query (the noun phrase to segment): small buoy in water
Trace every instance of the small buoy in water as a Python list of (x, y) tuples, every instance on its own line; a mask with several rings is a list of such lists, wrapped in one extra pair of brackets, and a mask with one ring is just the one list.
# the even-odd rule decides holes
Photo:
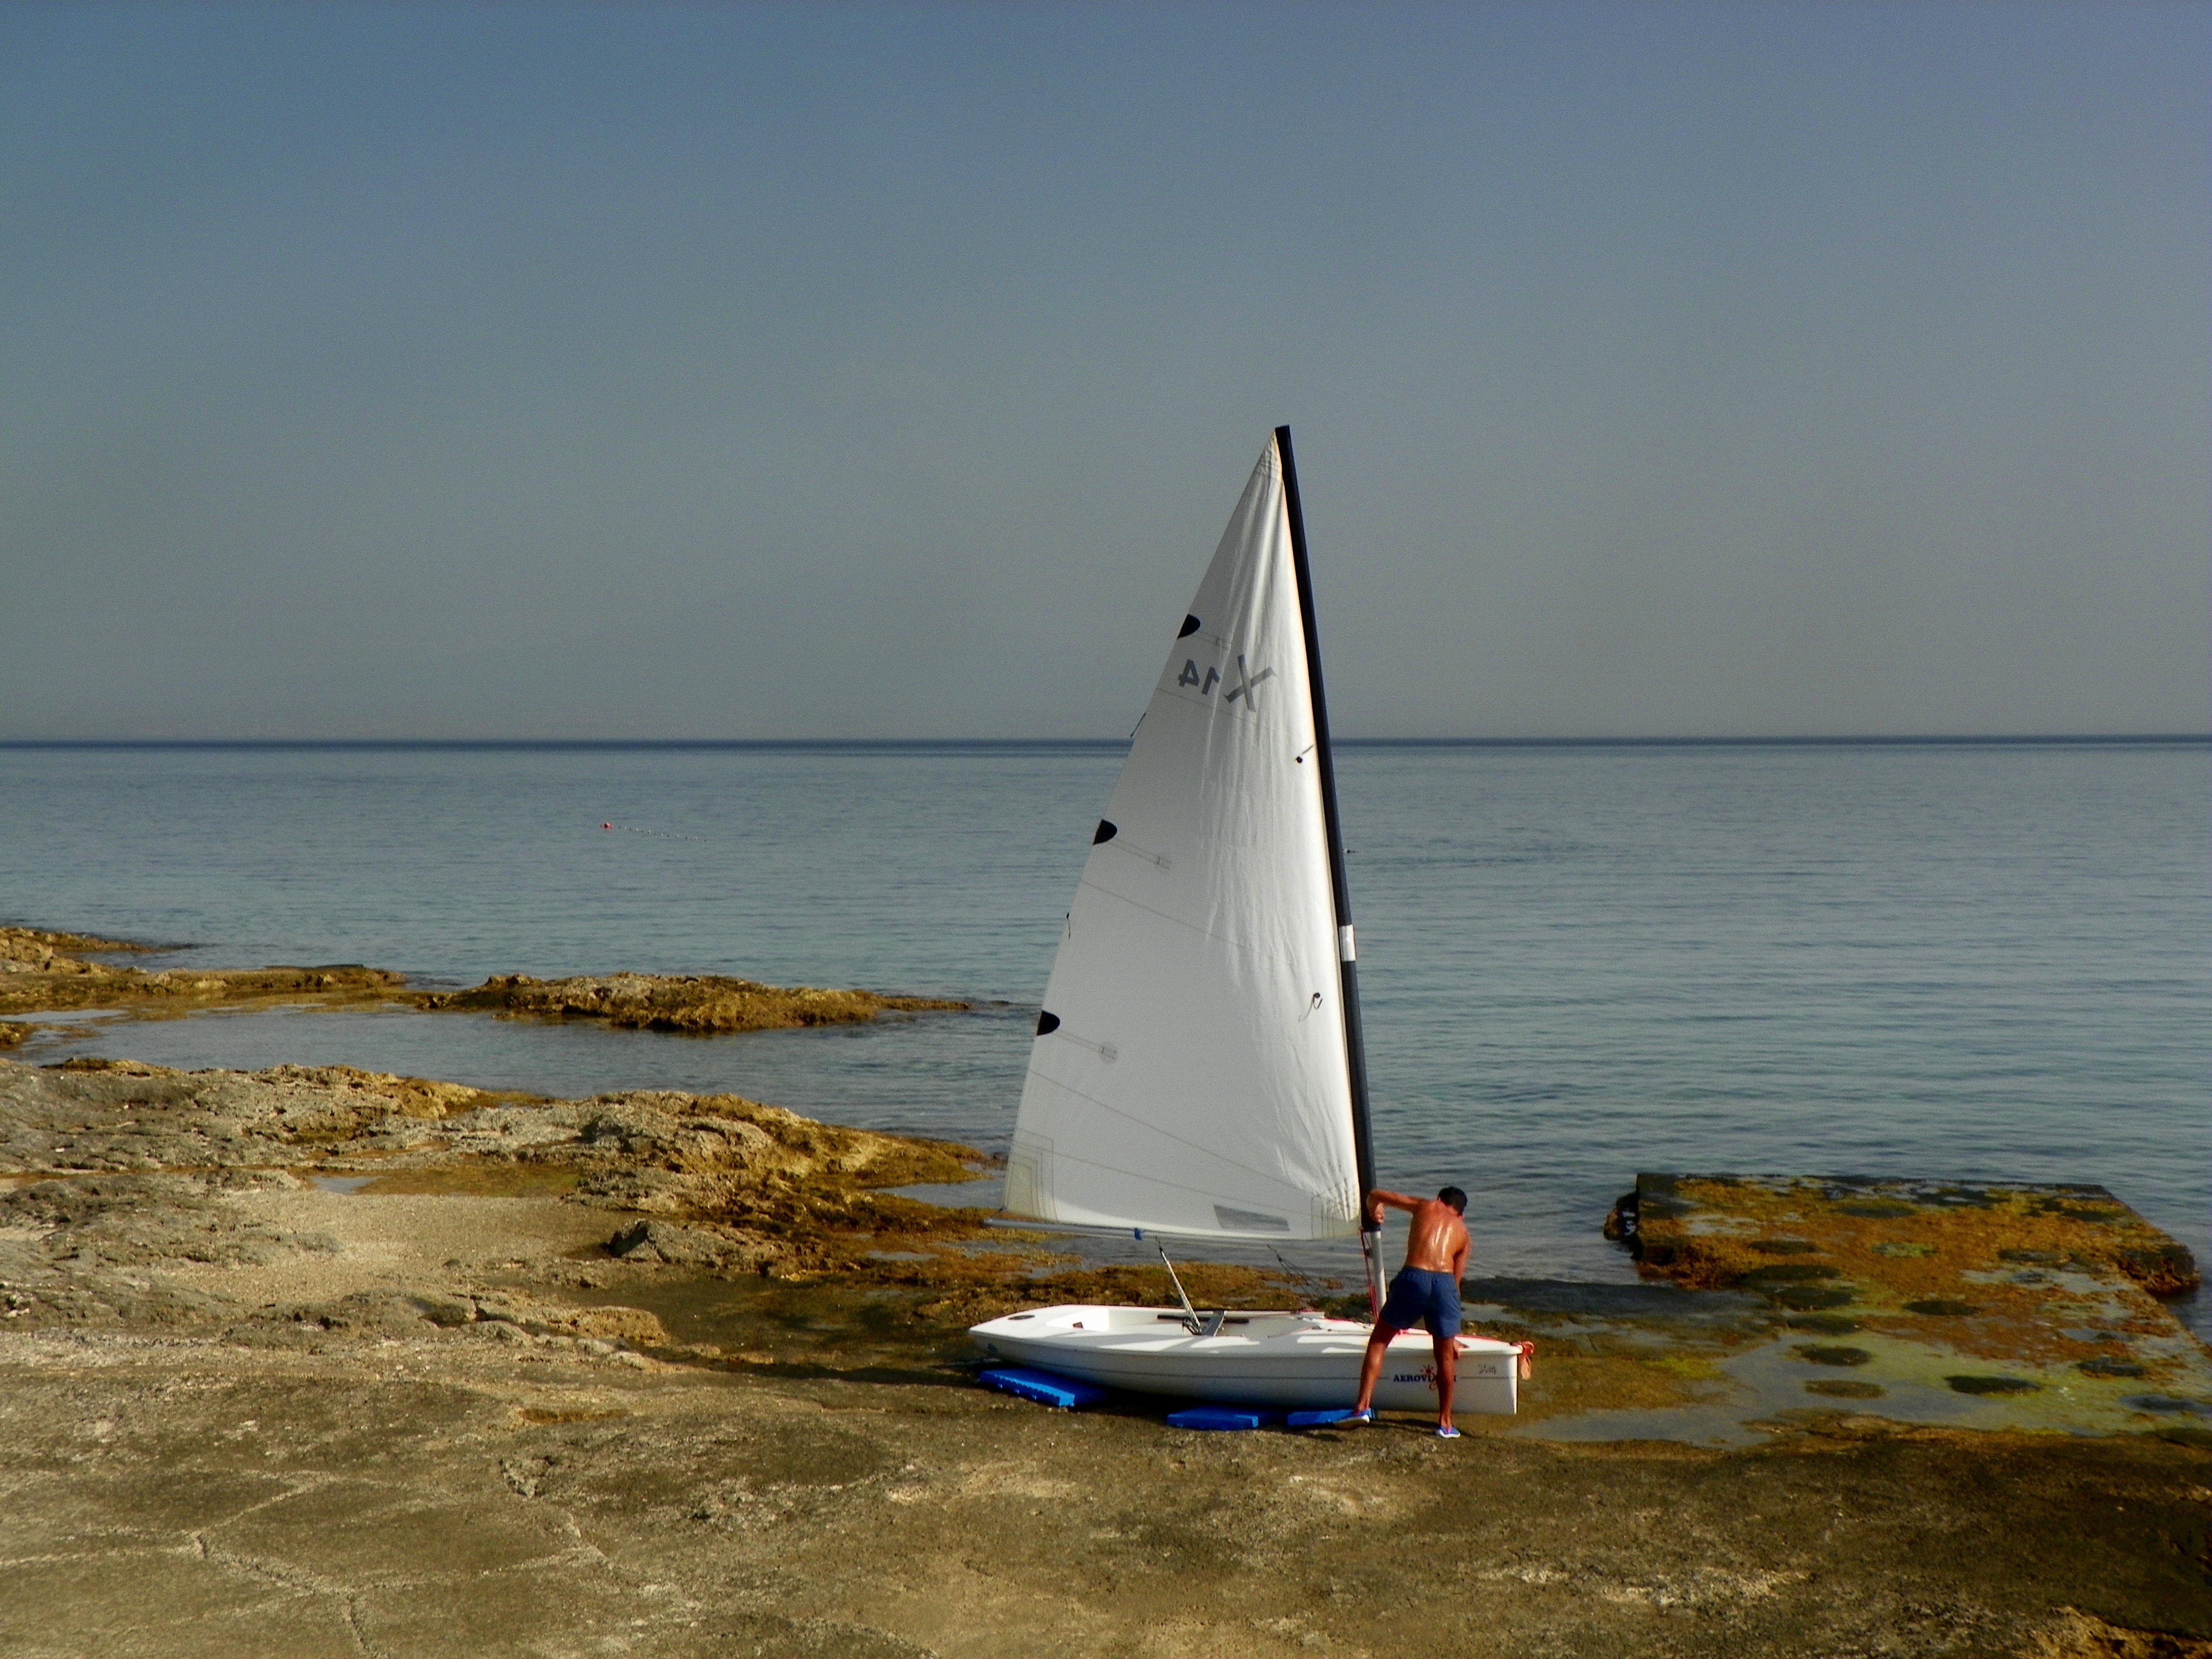
[(611, 823), (603, 823), (602, 827), (603, 830), (611, 830), (613, 827)]

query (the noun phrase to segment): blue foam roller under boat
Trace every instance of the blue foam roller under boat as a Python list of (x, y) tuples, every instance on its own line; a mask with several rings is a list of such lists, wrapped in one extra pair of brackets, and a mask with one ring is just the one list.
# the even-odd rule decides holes
[(1165, 1420), (1171, 1426), (1182, 1429), (1215, 1431), (1249, 1431), (1280, 1423), (1283, 1413), (1265, 1408), (1204, 1405), (1170, 1413)]
[(1032, 1401), (1060, 1409), (1073, 1410), (1099, 1403), (1108, 1397), (1109, 1390), (1095, 1383), (1028, 1368), (1000, 1367), (984, 1370), (980, 1379), (988, 1386)]

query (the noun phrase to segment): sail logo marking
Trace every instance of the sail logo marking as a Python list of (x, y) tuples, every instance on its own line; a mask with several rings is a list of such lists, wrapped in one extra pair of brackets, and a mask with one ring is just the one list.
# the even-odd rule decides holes
[(1255, 688), (1262, 681), (1273, 677), (1274, 672), (1272, 668), (1263, 668), (1255, 676), (1247, 668), (1244, 656), (1240, 653), (1237, 659), (1243, 682), (1238, 687), (1225, 693), (1225, 700), (1233, 702), (1241, 697), (1247, 699), (1247, 708), (1256, 708)]
[[(1255, 672), (1249, 669), (1244, 654), (1239, 653), (1236, 659), (1241, 682), (1225, 692), (1224, 702), (1244, 700), (1247, 708), (1256, 709), (1256, 688), (1263, 682), (1276, 676), (1273, 667), (1265, 667)], [(1228, 684), (1218, 668), (1210, 665), (1201, 677), (1194, 659), (1188, 659), (1176, 680), (1177, 686), (1198, 686), (1200, 696), (1210, 696), (1217, 684)]]
[(1217, 1203), (1213, 1206), (1217, 1221), (1224, 1231), (1248, 1231), (1290, 1232), (1288, 1218)]

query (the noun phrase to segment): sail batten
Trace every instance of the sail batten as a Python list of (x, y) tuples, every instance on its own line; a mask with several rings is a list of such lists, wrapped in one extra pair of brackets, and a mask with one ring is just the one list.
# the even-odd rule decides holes
[(1009, 1163), (1007, 1210), (1035, 1220), (1279, 1242), (1349, 1237), (1358, 1230), (1358, 1172), (1322, 768), (1310, 763), (1316, 740), (1305, 632), (1279, 448), (1272, 441), (1261, 455), (1176, 635), (1094, 838), (1043, 1002), (1053, 1024), (1039, 1024)]

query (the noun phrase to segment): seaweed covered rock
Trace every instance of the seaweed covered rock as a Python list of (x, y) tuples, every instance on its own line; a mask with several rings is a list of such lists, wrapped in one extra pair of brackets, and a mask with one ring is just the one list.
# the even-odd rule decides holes
[[(1862, 1334), (1866, 1346), (1797, 1346), (1796, 1357), (1819, 1365), (1868, 1365), (1897, 1377), (1933, 1371), (1953, 1392), (1992, 1399), (2072, 1389), (2078, 1411), (2119, 1412), (2122, 1380), (2139, 1376), (2186, 1389), (2201, 1384), (2212, 1356), (2153, 1297), (2196, 1284), (2191, 1254), (2099, 1186), (1780, 1176), (1644, 1175), (1638, 1180), (1634, 1237), (1642, 1273), (1693, 1290), (1729, 1290), (1764, 1296), (1780, 1328), (1818, 1335)], [(2084, 1391), (2083, 1378), (2110, 1385)]]

